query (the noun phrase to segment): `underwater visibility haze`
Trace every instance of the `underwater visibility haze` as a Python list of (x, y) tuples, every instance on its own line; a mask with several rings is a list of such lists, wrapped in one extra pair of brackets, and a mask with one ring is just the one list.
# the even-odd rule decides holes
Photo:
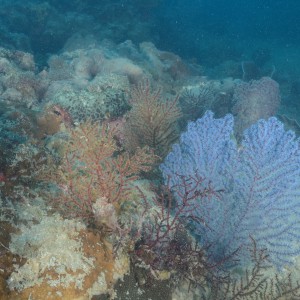
[(300, 300), (300, 2), (276, 0), (229, 1), (219, 0), (80, 0), (16, 1), (0, 0), (0, 272), (0, 300), (95, 300), (99, 299), (138, 300)]

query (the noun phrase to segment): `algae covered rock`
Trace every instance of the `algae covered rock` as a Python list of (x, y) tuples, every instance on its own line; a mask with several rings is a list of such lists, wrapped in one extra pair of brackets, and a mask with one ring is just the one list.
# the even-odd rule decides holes
[(82, 88), (69, 81), (57, 81), (52, 83), (46, 95), (47, 100), (51, 103), (58, 104), (67, 109), (75, 121), (81, 121), (89, 119), (96, 120), (102, 120), (108, 117), (116, 117), (122, 115), (129, 108), (128, 104), (129, 92), (130, 88), (128, 79), (126, 76), (114, 74), (108, 74), (101, 76), (97, 76), (85, 86)]
[(14, 271), (8, 279), (8, 285), (15, 299), (91, 299), (93, 295), (104, 293), (111, 292), (113, 284), (127, 272), (128, 268), (128, 263), (127, 259), (113, 256), (111, 245), (104, 241), (100, 240), (99, 236), (87, 230), (83, 224), (77, 221), (62, 219), (58, 214), (51, 216), (44, 216), (39, 224), (21, 225), (19, 234), (12, 234), (9, 248), (12, 253), (21, 257), (24, 263), (14, 264)]

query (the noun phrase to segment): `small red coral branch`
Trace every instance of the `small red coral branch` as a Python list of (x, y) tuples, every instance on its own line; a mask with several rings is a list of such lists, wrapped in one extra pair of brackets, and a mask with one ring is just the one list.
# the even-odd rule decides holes
[[(207, 270), (209, 265), (203, 261), (204, 248), (199, 246), (195, 240), (189, 235), (186, 229), (191, 220), (196, 221), (205, 225), (205, 220), (195, 214), (195, 212), (200, 204), (199, 198), (204, 198), (208, 201), (213, 198), (219, 199), (221, 191), (215, 191), (210, 183), (200, 176), (196, 175), (187, 179), (181, 176), (181, 183), (175, 188), (168, 185), (156, 196), (148, 199), (140, 189), (141, 196), (144, 201), (144, 211), (142, 216), (144, 220), (140, 240), (137, 244), (135, 255), (140, 259), (147, 263), (153, 269), (167, 269), (171, 268), (183, 271), (184, 267), (190, 275), (197, 269), (206, 265)], [(181, 201), (175, 203), (173, 195), (175, 191), (180, 197)]]

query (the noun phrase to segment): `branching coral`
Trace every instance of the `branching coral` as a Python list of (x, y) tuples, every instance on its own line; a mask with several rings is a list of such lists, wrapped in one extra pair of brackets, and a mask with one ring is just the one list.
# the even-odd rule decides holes
[(216, 280), (209, 288), (209, 292), (204, 296), (203, 294), (203, 299), (219, 300), (223, 299), (234, 300), (250, 300), (254, 299), (261, 300), (269, 300), (300, 299), (300, 284), (292, 278), (291, 274), (289, 274), (283, 278), (277, 274), (273, 275), (268, 273), (271, 268), (268, 258), (267, 251), (264, 249), (258, 249), (255, 241), (251, 236), (252, 248), (250, 249), (252, 264), (240, 276), (229, 274), (226, 279), (221, 282)]
[[(95, 123), (87, 122), (80, 125), (75, 129), (70, 129), (70, 138), (66, 143), (65, 152), (60, 165), (49, 179), (54, 180), (60, 188), (60, 192), (56, 199), (56, 201), (65, 213), (74, 216), (80, 216), (105, 227), (109, 226), (114, 228), (107, 229), (116, 229), (119, 225), (111, 223), (114, 214), (118, 215), (120, 212), (120, 206), (126, 201), (130, 199), (130, 194), (133, 188), (132, 184), (138, 177), (140, 171), (149, 171), (156, 158), (152, 151), (147, 148), (137, 149), (136, 154), (130, 155), (126, 152), (122, 152), (118, 147), (114, 138), (114, 132), (105, 125), (101, 126)], [(104, 214), (99, 209), (105, 211), (110, 211), (112, 216), (111, 222), (107, 222), (107, 218), (96, 219)]]
[[(141, 195), (144, 201), (144, 210), (141, 222), (140, 238), (136, 244), (135, 250), (132, 256), (133, 261), (138, 261), (140, 266), (145, 266), (151, 273), (156, 278), (162, 274), (169, 274), (172, 278), (174, 286), (183, 279), (197, 285), (205, 284), (205, 279), (209, 273), (212, 277), (214, 271), (224, 263), (224, 261), (214, 264), (210, 264), (206, 255), (206, 249), (198, 244), (196, 239), (189, 234), (187, 228), (191, 222), (189, 215), (197, 208), (197, 197), (208, 197), (218, 194), (212, 189), (201, 188), (204, 179), (199, 177), (194, 177), (187, 180), (183, 179), (178, 189), (184, 186), (184, 190), (181, 203), (174, 202), (172, 192), (169, 186), (164, 186), (159, 193), (151, 198), (145, 196), (141, 190)], [(202, 222), (204, 221), (195, 217), (194, 221)], [(197, 187), (199, 189), (197, 194)], [(194, 186), (190, 183), (193, 182)]]
[(206, 110), (212, 109), (213, 105), (217, 99), (217, 91), (214, 86), (213, 82), (201, 82), (197, 85), (193, 86), (188, 86), (183, 89), (182, 94), (180, 98), (180, 104), (183, 114), (183, 119), (185, 122), (189, 120), (193, 121), (202, 116)]
[(127, 148), (131, 150), (135, 149), (137, 147), (142, 147), (146, 145), (154, 149), (155, 153), (164, 156), (168, 151), (171, 144), (175, 141), (178, 136), (177, 129), (177, 120), (180, 115), (180, 111), (178, 107), (177, 108), (178, 96), (171, 100), (162, 101), (161, 96), (161, 90), (151, 90), (150, 83), (147, 82), (139, 85), (132, 91), (130, 104), (132, 105), (132, 109), (127, 115), (127, 121), (125, 125), (125, 135), (127, 139), (126, 144)]

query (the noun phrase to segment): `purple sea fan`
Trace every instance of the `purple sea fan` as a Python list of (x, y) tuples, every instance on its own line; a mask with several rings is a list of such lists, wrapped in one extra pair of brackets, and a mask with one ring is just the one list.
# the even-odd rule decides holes
[(218, 189), (223, 189), (228, 182), (228, 177), (231, 172), (230, 170), (233, 166), (236, 160), (237, 151), (235, 142), (231, 138), (233, 131), (233, 115), (228, 115), (221, 119), (214, 119), (212, 111), (208, 111), (203, 117), (194, 122), (189, 122), (186, 132), (181, 135), (179, 144), (175, 144), (172, 151), (169, 154), (160, 168), (167, 182), (168, 178), (170, 183), (173, 187), (178, 184), (178, 180), (175, 174), (187, 177), (194, 176), (195, 173), (200, 176), (206, 179), (206, 183), (211, 182)]
[(190, 182), (190, 189), (197, 188), (195, 192), (202, 195), (205, 189), (219, 191), (219, 193), (205, 197), (202, 196), (195, 199), (195, 209), (187, 215), (182, 215), (183, 220), (203, 220), (199, 223), (193, 221), (190, 225), (194, 228), (193, 232), (198, 236), (202, 246), (210, 246), (210, 255), (215, 262), (223, 260), (236, 245), (231, 245), (233, 231), (230, 229), (231, 225), (231, 215), (233, 203), (232, 198), (228, 197), (233, 191), (233, 184), (234, 180), (233, 175), (236, 168), (237, 158), (238, 153), (235, 142), (232, 138), (233, 132), (233, 115), (228, 115), (221, 119), (213, 119), (213, 112), (207, 111), (203, 118), (188, 124), (187, 132), (183, 133), (180, 138), (180, 143), (173, 146), (173, 149), (160, 167), (164, 177), (165, 183), (169, 184), (179, 205), (183, 202), (182, 195), (185, 193), (182, 186), (182, 179), (188, 180), (194, 177), (199, 177), (203, 178), (201, 185), (193, 186), (194, 182)]
[[(280, 268), (286, 264), (291, 263), (294, 256), (300, 254), (300, 150), (299, 141), (293, 132), (284, 130), (283, 124), (274, 117), (267, 120), (261, 120), (246, 130), (239, 151), (233, 140), (233, 117), (229, 115), (222, 119), (214, 119), (211, 112), (207, 112), (203, 118), (189, 124), (188, 129), (181, 137), (180, 142), (167, 157), (161, 166), (161, 170), (165, 179), (171, 178), (171, 185), (177, 188), (180, 184), (182, 177), (190, 177), (197, 174), (207, 179), (202, 189), (207, 185), (219, 192), (219, 196), (208, 199), (198, 197), (195, 211), (190, 215), (181, 217), (196, 220), (204, 220), (192, 224), (193, 232), (204, 246), (208, 246), (209, 255), (212, 260), (219, 261), (229, 256), (238, 249), (246, 249), (250, 241), (250, 236), (256, 240), (258, 247), (267, 249), (273, 264)], [(180, 203), (179, 193), (174, 192), (174, 198)], [(241, 254), (247, 253), (241, 250)]]
[(300, 253), (300, 150), (299, 139), (296, 139), (294, 132), (290, 131), (285, 131), (282, 123), (273, 117), (266, 121), (262, 119), (245, 131), (242, 145), (242, 149), (239, 154), (238, 163), (239, 167), (235, 175), (235, 197), (241, 204), (239, 209), (240, 215), (238, 225), (239, 231), (237, 238), (241, 240), (246, 238), (250, 235), (254, 238), (260, 247), (268, 249), (271, 259), (278, 267), (291, 262), (292, 258)]

